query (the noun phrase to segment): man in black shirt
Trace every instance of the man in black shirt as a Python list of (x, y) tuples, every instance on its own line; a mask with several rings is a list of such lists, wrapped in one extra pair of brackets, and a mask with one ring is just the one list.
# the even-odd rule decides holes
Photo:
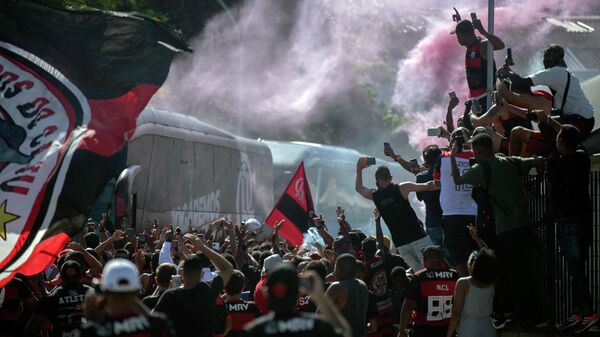
[(63, 285), (56, 288), (49, 296), (41, 298), (35, 313), (30, 318), (25, 329), (25, 336), (36, 336), (49, 320), (53, 326), (50, 332), (50, 336), (62, 337), (65, 336), (79, 336), (83, 313), (82, 304), (87, 293), (91, 288), (81, 283), (82, 275), (81, 265), (75, 261), (65, 261), (61, 267), (60, 276)]
[(585, 263), (592, 237), (591, 206), (589, 191), (590, 161), (587, 153), (582, 150), (577, 150), (581, 138), (579, 130), (574, 126), (567, 124), (563, 124), (556, 140), (556, 145), (560, 156), (547, 161), (547, 174), (548, 182), (554, 214), (558, 226), (557, 233), (561, 253), (566, 257), (569, 274), (572, 279), (571, 284), (571, 293), (574, 304), (573, 312), (564, 324), (563, 329), (575, 327), (577, 334), (588, 329), (598, 321), (598, 315), (593, 311), (592, 302), (592, 297), (589, 290), (588, 278), (585, 272)]
[(158, 301), (154, 310), (165, 314), (173, 323), (178, 336), (189, 336), (212, 337), (215, 329), (215, 319), (214, 315), (216, 299), (227, 284), (233, 272), (233, 267), (224, 257), (206, 246), (202, 240), (193, 235), (188, 237), (197, 251), (212, 262), (219, 273), (210, 283), (201, 282), (204, 263), (199, 255), (192, 254), (187, 257), (183, 263), (182, 288), (168, 289)]
[(157, 287), (152, 295), (147, 296), (141, 301), (150, 309), (154, 309), (159, 299), (165, 291), (169, 289), (171, 278), (172, 276), (177, 274), (177, 270), (174, 264), (168, 263), (162, 263), (156, 270), (156, 279)]
[[(171, 337), (175, 336), (170, 324), (166, 318), (162, 315), (150, 313), (147, 307), (137, 298), (141, 287), (138, 269), (131, 261), (124, 259), (115, 259), (108, 262), (103, 269), (103, 275), (100, 285), (101, 293), (88, 293), (85, 303), (86, 315), (90, 320), (83, 325), (81, 337), (151, 337), (155, 336), (166, 337)], [(97, 315), (92, 313), (102, 312)]]
[(306, 272), (305, 284), (302, 291), (308, 293), (313, 301), (319, 306), (319, 310), (323, 316), (324, 320), (314, 314), (297, 312), (296, 307), (300, 284), (296, 269), (287, 263), (283, 263), (271, 270), (268, 275), (265, 289), (267, 293), (267, 301), (270, 313), (251, 322), (245, 329), (245, 335), (249, 337), (269, 336), (276, 337), (352, 337), (352, 333), (348, 324), (337, 309), (324, 293), (322, 282), (313, 270)]
[[(433, 191), (417, 192), (416, 195), (418, 200), (424, 202), (426, 207), (426, 219), (425, 221), (426, 231), (434, 245), (442, 245), (443, 240), (442, 217), (442, 211), (440, 203), (440, 190)], [(436, 162), (442, 153), (437, 145), (428, 145), (423, 151), (423, 157), (427, 171), (418, 173), (416, 176), (416, 183), (425, 183), (434, 180), (433, 173)]]
[(408, 196), (410, 192), (438, 191), (434, 181), (423, 183), (404, 182), (399, 184), (394, 184), (389, 169), (383, 165), (377, 168), (375, 175), (377, 190), (367, 188), (363, 186), (362, 175), (362, 170), (367, 167), (367, 157), (360, 157), (356, 165), (356, 173), (355, 188), (357, 192), (367, 199), (372, 200), (389, 228), (394, 243), (398, 250), (399, 254), (414, 271), (422, 269), (423, 265), (421, 250), (432, 243), (424, 231), (421, 222), (417, 217), (408, 200)]

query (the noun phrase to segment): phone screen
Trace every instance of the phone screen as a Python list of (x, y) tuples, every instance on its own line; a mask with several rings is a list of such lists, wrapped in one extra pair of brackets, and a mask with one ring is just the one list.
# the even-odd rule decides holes
[(375, 165), (376, 163), (376, 158), (372, 157), (368, 157), (370, 158), (367, 158), (367, 160), (366, 164), (370, 166)]
[(129, 226), (126, 230), (127, 235), (129, 236), (133, 236), (135, 235), (135, 231), (134, 228), (130, 227)]

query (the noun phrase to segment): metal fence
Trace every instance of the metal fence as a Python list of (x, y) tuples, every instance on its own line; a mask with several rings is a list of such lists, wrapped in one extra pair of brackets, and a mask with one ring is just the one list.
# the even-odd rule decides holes
[[(554, 324), (567, 317), (572, 309), (571, 284), (565, 259), (559, 252), (558, 244), (556, 236), (556, 224), (551, 221), (547, 221), (543, 218), (546, 213), (546, 186), (544, 181), (540, 181), (540, 177), (533, 175), (526, 180), (529, 185), (530, 209), (531, 218), (535, 222), (536, 246), (533, 261), (537, 261), (532, 269), (534, 274), (535, 286), (539, 307), (543, 312), (547, 322)], [(591, 157), (592, 165), (590, 179), (590, 192), (592, 204), (593, 237), (586, 264), (586, 269), (595, 310), (600, 310), (600, 156)]]

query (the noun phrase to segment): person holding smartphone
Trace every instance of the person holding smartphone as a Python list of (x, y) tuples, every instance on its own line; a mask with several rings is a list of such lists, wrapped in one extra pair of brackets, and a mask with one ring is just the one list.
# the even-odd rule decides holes
[(433, 243), (423, 229), (422, 223), (417, 217), (415, 212), (409, 202), (408, 195), (412, 192), (434, 191), (438, 189), (434, 181), (423, 183), (403, 182), (399, 184), (393, 183), (391, 174), (387, 166), (379, 166), (375, 173), (375, 181), (377, 189), (368, 188), (363, 185), (362, 174), (363, 169), (367, 167), (367, 157), (360, 157), (356, 165), (355, 190), (366, 199), (372, 200), (389, 228), (393, 241), (398, 250), (399, 254), (414, 271), (422, 269), (423, 265), (421, 249)]

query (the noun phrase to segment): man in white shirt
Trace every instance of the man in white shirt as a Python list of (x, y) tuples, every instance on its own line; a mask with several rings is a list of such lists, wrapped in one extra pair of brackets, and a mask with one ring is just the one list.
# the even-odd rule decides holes
[[(539, 109), (544, 111), (535, 114), (541, 134), (530, 130), (517, 130), (511, 133), (511, 144), (516, 142), (527, 144), (532, 136), (536, 142), (545, 142), (546, 147), (550, 147), (551, 152), (555, 150), (555, 140), (562, 124), (572, 124), (578, 128), (584, 140), (593, 130), (595, 124), (593, 107), (583, 92), (579, 79), (568, 70), (564, 57), (564, 49), (557, 44), (550, 44), (544, 51), (544, 57), (543, 61), (545, 69), (524, 78), (504, 68), (498, 70), (498, 77), (508, 77), (512, 83), (512, 90), (529, 92), (532, 86), (546, 85), (552, 90), (553, 100), (551, 105), (549, 101), (528, 99), (527, 95), (510, 95), (514, 98), (522, 98), (515, 103), (533, 110)], [(559, 115), (549, 118), (551, 108)], [(512, 155), (520, 155), (520, 153), (512, 153)]]
[[(467, 226), (476, 223), (477, 206), (471, 195), (472, 191), (472, 186), (467, 184), (461, 185), (455, 185), (452, 175), (452, 168), (450, 160), (450, 151), (442, 152), (442, 154), (438, 160), (433, 173), (433, 177), (440, 189), (440, 204), (443, 214), (444, 241), (443, 244), (448, 251), (450, 255), (452, 267), (462, 276), (468, 276), (467, 263), (468, 258), (472, 251), (478, 249), (475, 243), (471, 238)], [(470, 136), (468, 129), (462, 127), (455, 130), (452, 135), (453, 143), (458, 138), (462, 138), (464, 148), (457, 156), (456, 160), (460, 171), (463, 172), (470, 170), (470, 159), (473, 158), (473, 152), (468, 147), (467, 142)]]

